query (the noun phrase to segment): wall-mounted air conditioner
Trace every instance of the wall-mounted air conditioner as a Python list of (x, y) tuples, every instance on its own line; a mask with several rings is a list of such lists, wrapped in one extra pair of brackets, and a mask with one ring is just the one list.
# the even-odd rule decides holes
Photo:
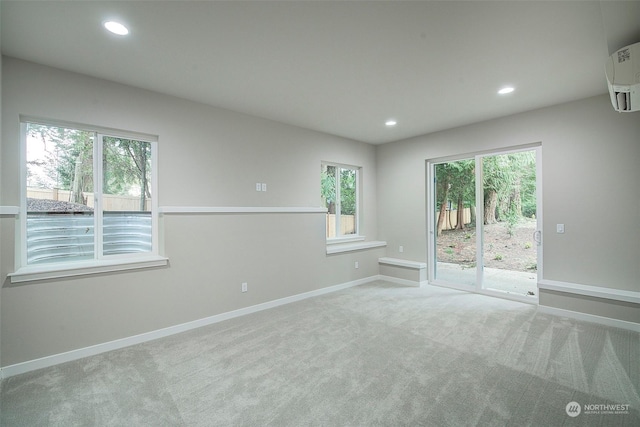
[(611, 101), (615, 110), (621, 112), (625, 112), (640, 111), (640, 42), (629, 46), (623, 47), (610, 56), (606, 64), (605, 69)]

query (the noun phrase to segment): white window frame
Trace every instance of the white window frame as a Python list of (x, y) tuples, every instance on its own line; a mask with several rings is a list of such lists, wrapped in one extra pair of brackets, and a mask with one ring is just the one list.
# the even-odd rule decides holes
[[(22, 116), (20, 116), (20, 191), (21, 203), (18, 223), (19, 231), (16, 237), (16, 249), (15, 272), (9, 274), (12, 283), (117, 271), (168, 265), (168, 259), (161, 255), (159, 220), (158, 189), (158, 137), (151, 135), (76, 123)], [(27, 227), (27, 162), (26, 147), (27, 127), (28, 123), (50, 126), (55, 126), (81, 130), (94, 133), (94, 153), (93, 160), (94, 190), (95, 203), (94, 208), (94, 259), (46, 264), (27, 265), (27, 243), (26, 239)], [(151, 143), (151, 190), (152, 248), (151, 252), (113, 255), (103, 255), (102, 238), (102, 140), (104, 136), (124, 138)]]
[(361, 195), (361, 167), (333, 162), (323, 161), (321, 164), (321, 169), (330, 166), (335, 167), (336, 170), (343, 169), (349, 169), (355, 171), (355, 177), (356, 181), (355, 186), (356, 190), (355, 213), (354, 217), (355, 223), (355, 234), (341, 235), (337, 232), (340, 230), (341, 193), (340, 195), (341, 185), (340, 181), (341, 177), (340, 173), (336, 173), (336, 192), (335, 237), (326, 237), (327, 244), (334, 244), (357, 241), (365, 240), (365, 236), (360, 235), (360, 225), (361, 207), (360, 203)]

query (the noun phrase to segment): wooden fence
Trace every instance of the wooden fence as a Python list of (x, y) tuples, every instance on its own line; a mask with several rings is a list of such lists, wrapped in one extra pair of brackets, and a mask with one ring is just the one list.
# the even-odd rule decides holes
[[(354, 234), (356, 230), (355, 221), (355, 215), (340, 215), (340, 235), (345, 235)], [(326, 223), (327, 231), (326, 236), (330, 238), (331, 237), (336, 237), (335, 232), (336, 225), (335, 224), (335, 214), (327, 214), (327, 219)]]
[[(140, 198), (137, 196), (131, 196), (111, 195), (103, 194), (103, 211), (140, 211)], [(71, 201), (71, 191), (65, 190), (51, 189), (27, 188), (27, 198), (54, 200), (67, 202)], [(86, 201), (86, 206), (94, 208), (94, 194), (84, 192), (83, 197)], [(151, 205), (151, 199), (146, 199), (144, 211), (148, 211)]]
[[(447, 230), (454, 229), (457, 224), (457, 210), (447, 210), (445, 214), (445, 219), (444, 224), (442, 229)], [(463, 219), (465, 225), (471, 223), (471, 208), (464, 208), (463, 213)], [(440, 213), (436, 211), (436, 224), (439, 219)]]

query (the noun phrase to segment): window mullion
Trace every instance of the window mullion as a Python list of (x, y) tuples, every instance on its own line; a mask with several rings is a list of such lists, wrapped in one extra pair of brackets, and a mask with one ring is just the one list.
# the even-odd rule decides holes
[(21, 139), (20, 154), (21, 158), (20, 169), (21, 188), (20, 211), (20, 237), (19, 251), (20, 257), (16, 257), (15, 264), (16, 269), (23, 265), (27, 264), (28, 255), (27, 240), (27, 159), (27, 124), (23, 122), (20, 125)]
[(335, 169), (336, 196), (335, 217), (335, 237), (340, 237), (341, 236), (340, 232), (341, 228), (341, 208), (342, 204), (341, 195), (341, 168), (337, 166)]
[(359, 216), (360, 208), (360, 169), (355, 169), (355, 210), (354, 214), (355, 230), (355, 234), (360, 235), (360, 214)]
[(93, 178), (94, 186), (93, 190), (94, 194), (94, 240), (96, 259), (103, 259), (103, 210), (102, 206), (103, 178), (103, 135), (98, 133), (94, 133), (93, 160)]
[(151, 200), (152, 222), (152, 253), (157, 254), (159, 253), (159, 241), (160, 237), (158, 212), (159, 202), (157, 187), (158, 173), (158, 146), (157, 142), (151, 142), (151, 165), (152, 169), (151, 174)]

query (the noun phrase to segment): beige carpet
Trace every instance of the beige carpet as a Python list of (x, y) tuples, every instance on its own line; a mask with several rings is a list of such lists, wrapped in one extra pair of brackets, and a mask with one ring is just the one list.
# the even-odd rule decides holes
[[(600, 426), (640, 426), (640, 334), (536, 313), (536, 306), (435, 287), (409, 288), (380, 281), (223, 322), (160, 340), (6, 379), (2, 382), (0, 422), (4, 426), (436, 426)], [(567, 415), (566, 406), (577, 401), (582, 412), (574, 418)]]

